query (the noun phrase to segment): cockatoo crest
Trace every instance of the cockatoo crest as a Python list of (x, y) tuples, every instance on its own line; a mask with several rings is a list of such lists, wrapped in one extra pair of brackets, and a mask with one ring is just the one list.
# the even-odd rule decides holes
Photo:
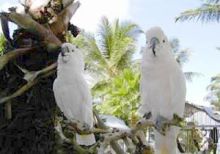
[(61, 53), (59, 54), (58, 61), (59, 66), (63, 66), (61, 67), (65, 68), (72, 67), (69, 69), (73, 70), (82, 71), (84, 70), (84, 65), (83, 56), (80, 49), (76, 46), (70, 43), (64, 43), (63, 45), (62, 43), (61, 49)]
[[(168, 52), (172, 51), (171, 50), (171, 48), (168, 40), (164, 33), (160, 27), (154, 27), (150, 29), (146, 32), (146, 34), (147, 46), (149, 54), (153, 55), (154, 58), (159, 57), (162, 55), (170, 54)], [(165, 49), (167, 50), (164, 50)]]

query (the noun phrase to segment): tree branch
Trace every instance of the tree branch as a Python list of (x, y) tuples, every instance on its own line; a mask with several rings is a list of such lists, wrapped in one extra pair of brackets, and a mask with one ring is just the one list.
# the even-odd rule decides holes
[(50, 26), (51, 31), (57, 36), (63, 35), (63, 33), (65, 33), (67, 31), (68, 25), (70, 21), (70, 20), (77, 10), (79, 8), (80, 4), (81, 3), (77, 2), (75, 3), (70, 1), (68, 6), (63, 10), (56, 16), (54, 21), (53, 22)]
[(55, 73), (56, 70), (54, 69), (57, 67), (57, 63), (55, 63), (39, 71), (36, 71), (36, 72), (32, 74), (32, 76), (28, 81), (28, 82), (15, 92), (11, 95), (1, 98), (0, 99), (0, 104), (2, 104), (21, 95), (28, 90), (37, 83), (38, 83), (38, 82), (41, 78), (45, 78), (49, 76), (54, 73)]
[(30, 17), (26, 15), (19, 14), (15, 12), (7, 13), (4, 12), (0, 14), (0, 16), (4, 16), (5, 17), (19, 26), (25, 29), (29, 32), (32, 33), (40, 38), (45, 44), (49, 48), (57, 48), (57, 46), (60, 46), (62, 42), (54, 35), (52, 31), (46, 28), (34, 20)]
[(65, 137), (65, 135), (63, 133), (61, 123), (60, 125), (61, 120), (59, 119), (58, 118), (56, 124), (55, 129), (60, 137), (62, 141), (63, 141), (69, 144), (73, 145), (75, 151), (80, 154), (90, 154), (95, 153), (96, 149), (96, 147), (97, 145), (92, 146), (91, 148), (87, 149), (82, 148), (81, 146), (77, 144), (75, 140), (71, 140)]
[(17, 58), (17, 57), (25, 54), (36, 49), (37, 48), (19, 48), (21, 49), (17, 49), (7, 52), (7, 53), (2, 55), (1, 57), (0, 55), (0, 70), (2, 70), (2, 69), (9, 61), (14, 59)]

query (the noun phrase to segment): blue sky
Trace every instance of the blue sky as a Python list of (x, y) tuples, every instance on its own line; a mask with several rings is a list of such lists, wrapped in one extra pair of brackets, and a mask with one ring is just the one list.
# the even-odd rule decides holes
[[(85, 29), (86, 31), (95, 32), (101, 17), (104, 15), (112, 20), (115, 18), (120, 18), (120, 20), (130, 20), (138, 24), (144, 30), (146, 30), (153, 26), (160, 26), (169, 38), (178, 38), (180, 41), (181, 48), (189, 48), (192, 52), (190, 60), (183, 68), (184, 71), (192, 71), (202, 73), (203, 76), (195, 78), (192, 83), (187, 83), (187, 100), (197, 104), (209, 105), (204, 100), (204, 98), (207, 94), (206, 87), (210, 82), (210, 78), (220, 72), (220, 51), (216, 50), (216, 47), (220, 47), (220, 31), (218, 23), (205, 23), (189, 21), (175, 23), (175, 17), (179, 15), (184, 10), (197, 7), (201, 5), (202, 1), (198, 0), (167, 0), (169, 1), (161, 0), (81, 0), (82, 5), (81, 6), (71, 21), (81, 28)], [(11, 1), (0, 0), (1, 5), (0, 10), (4, 10), (10, 6), (15, 5), (18, 0), (9, 0)], [(143, 35), (141, 36), (138, 43), (139, 47), (144, 45), (145, 40)]]

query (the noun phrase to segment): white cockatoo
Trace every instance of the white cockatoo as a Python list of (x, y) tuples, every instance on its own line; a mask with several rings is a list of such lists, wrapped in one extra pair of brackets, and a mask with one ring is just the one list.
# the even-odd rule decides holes
[[(84, 64), (82, 52), (78, 47), (72, 44), (68, 43), (64, 43), (61, 47), (61, 52), (58, 57), (57, 77), (54, 82), (53, 89), (57, 105), (63, 113), (66, 118), (70, 120), (74, 120), (78, 121), (82, 124), (87, 124), (88, 127), (91, 128), (93, 127), (93, 118), (92, 101), (92, 97), (90, 91), (86, 82), (83, 75), (84, 71)], [(93, 144), (96, 142), (95, 139), (94, 134), (82, 135), (76, 134), (76, 142), (80, 145), (84, 145), (88, 146)]]
[[(168, 120), (172, 120), (174, 114), (178, 115), (179, 117), (183, 117), (185, 102), (186, 88), (184, 75), (179, 65), (175, 59), (170, 45), (168, 39), (163, 32), (160, 27), (153, 27), (146, 32), (146, 38), (147, 42), (146, 46), (143, 51), (143, 56), (141, 64), (141, 79), (140, 83), (141, 91), (141, 105), (139, 109), (140, 116), (144, 116), (149, 117), (149, 113), (151, 113), (151, 117), (157, 124), (158, 120), (158, 116)], [(176, 154), (178, 153), (176, 140), (178, 131), (178, 127), (171, 126), (167, 131), (165, 136), (156, 131), (155, 132), (155, 154)]]

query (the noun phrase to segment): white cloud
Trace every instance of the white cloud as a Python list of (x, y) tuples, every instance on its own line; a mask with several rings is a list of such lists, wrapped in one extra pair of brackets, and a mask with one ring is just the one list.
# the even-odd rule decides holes
[(87, 31), (95, 31), (99, 23), (102, 16), (105, 16), (112, 20), (116, 18), (125, 19), (129, 19), (128, 13), (129, 5), (129, 0), (85, 0), (81, 0), (81, 5), (72, 19), (72, 22), (79, 27), (84, 29)]
[[(128, 16), (129, 12), (128, 10), (129, 8), (129, 0), (84, 0), (80, 0), (81, 4), (80, 8), (77, 10), (76, 14), (72, 17), (72, 22), (79, 27), (86, 30), (87, 31), (93, 32), (96, 30), (97, 26), (99, 23), (102, 16), (105, 16), (112, 20), (116, 18), (125, 19), (129, 19), (130, 17)], [(12, 6), (18, 5), (18, 0), (13, 0), (13, 2), (4, 2), (0, 7), (0, 11), (7, 11), (8, 8)]]

